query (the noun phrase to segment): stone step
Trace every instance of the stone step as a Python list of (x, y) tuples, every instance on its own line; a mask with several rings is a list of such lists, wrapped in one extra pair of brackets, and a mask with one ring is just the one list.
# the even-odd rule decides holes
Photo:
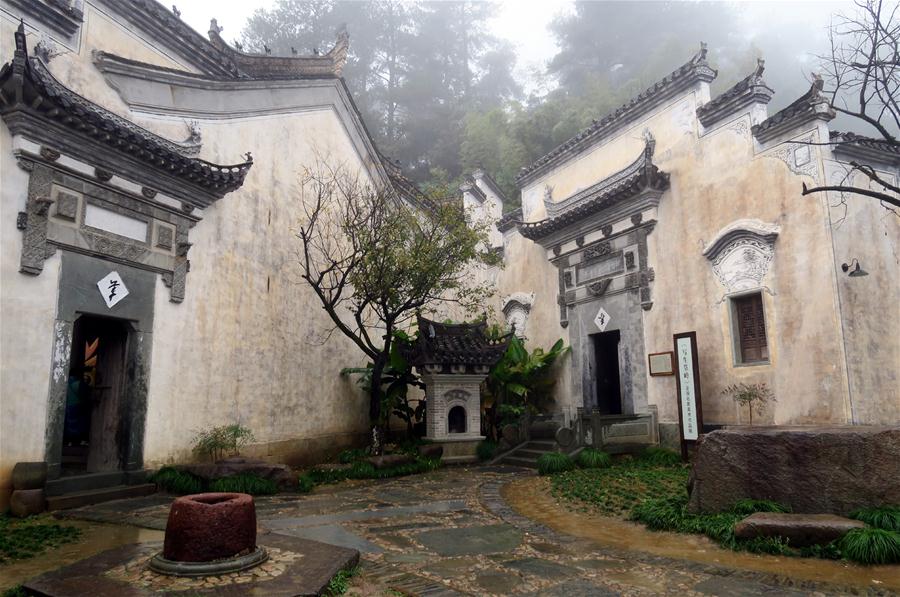
[(502, 463), (514, 466), (518, 466), (528, 468), (537, 468), (537, 464), (536, 459), (523, 458), (519, 458), (515, 456), (506, 456), (502, 461)]
[(545, 452), (554, 451), (556, 447), (556, 443), (555, 440), (531, 440), (525, 444), (524, 449), (539, 450)]
[(544, 454), (552, 452), (554, 450), (546, 450), (528, 449), (527, 447), (518, 450), (510, 456), (533, 459), (535, 460)]
[(150, 471), (145, 469), (129, 471), (115, 471), (81, 474), (63, 477), (46, 481), (45, 491), (47, 496), (55, 496), (126, 485), (134, 485), (146, 483), (147, 477)]
[(155, 484), (150, 483), (131, 485), (122, 485), (69, 493), (47, 497), (47, 509), (52, 511), (73, 508), (115, 500), (129, 498), (146, 496), (155, 493), (157, 489)]

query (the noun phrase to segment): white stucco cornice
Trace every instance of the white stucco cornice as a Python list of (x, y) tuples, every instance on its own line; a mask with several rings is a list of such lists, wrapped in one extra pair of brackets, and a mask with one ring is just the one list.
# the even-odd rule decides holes
[(721, 229), (703, 250), (703, 255), (713, 261), (723, 249), (736, 240), (743, 238), (750, 238), (762, 241), (771, 245), (781, 231), (780, 227), (774, 224), (768, 224), (757, 219), (739, 219)]

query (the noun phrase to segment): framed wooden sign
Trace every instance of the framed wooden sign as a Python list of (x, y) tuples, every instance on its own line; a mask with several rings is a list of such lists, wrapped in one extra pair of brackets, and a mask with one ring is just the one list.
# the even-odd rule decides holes
[(674, 352), (669, 351), (665, 352), (653, 353), (648, 354), (648, 358), (649, 372), (651, 376), (670, 376), (675, 374), (674, 363)]
[(700, 378), (697, 351), (696, 332), (688, 332), (673, 335), (675, 352), (679, 421), (681, 433), (681, 445), (682, 457), (686, 459), (688, 444), (696, 442), (702, 431), (702, 418), (701, 395), (699, 382)]

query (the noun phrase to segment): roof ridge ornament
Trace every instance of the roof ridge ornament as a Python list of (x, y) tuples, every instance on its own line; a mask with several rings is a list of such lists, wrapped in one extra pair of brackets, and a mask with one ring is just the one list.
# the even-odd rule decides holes
[(210, 42), (214, 48), (234, 62), (243, 77), (258, 79), (293, 79), (307, 77), (341, 77), (347, 59), (349, 48), (349, 35), (345, 24), (340, 25), (336, 32), (335, 44), (327, 53), (321, 53), (316, 50), (312, 55), (297, 55), (293, 48), (291, 56), (278, 56), (272, 55), (271, 49), (267, 44), (263, 44), (264, 54), (250, 53), (230, 46), (221, 36), (224, 27), (218, 25), (217, 19), (212, 18), (208, 33)]
[(752, 72), (728, 89), (704, 104), (697, 107), (696, 112), (698, 118), (704, 127), (708, 127), (754, 104), (768, 104), (774, 94), (774, 90), (769, 87), (762, 78), (765, 67), (765, 61), (758, 57), (755, 69)]
[(829, 101), (822, 93), (824, 89), (824, 80), (819, 73), (812, 73), (812, 80), (809, 90), (789, 105), (760, 123), (752, 127), (752, 134), (761, 142), (768, 141), (808, 121), (818, 119), (826, 121), (832, 120), (836, 114)]

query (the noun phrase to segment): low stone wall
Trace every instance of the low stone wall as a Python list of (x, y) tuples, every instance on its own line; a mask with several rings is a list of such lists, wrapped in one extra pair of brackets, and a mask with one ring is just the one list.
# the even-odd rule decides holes
[(847, 514), (859, 508), (895, 503), (900, 499), (900, 427), (845, 426), (841, 427), (735, 427), (718, 430), (703, 436), (695, 457), (691, 478), (692, 485), (689, 508), (693, 512), (713, 512), (726, 510), (741, 498), (768, 499), (790, 506), (794, 512)]

